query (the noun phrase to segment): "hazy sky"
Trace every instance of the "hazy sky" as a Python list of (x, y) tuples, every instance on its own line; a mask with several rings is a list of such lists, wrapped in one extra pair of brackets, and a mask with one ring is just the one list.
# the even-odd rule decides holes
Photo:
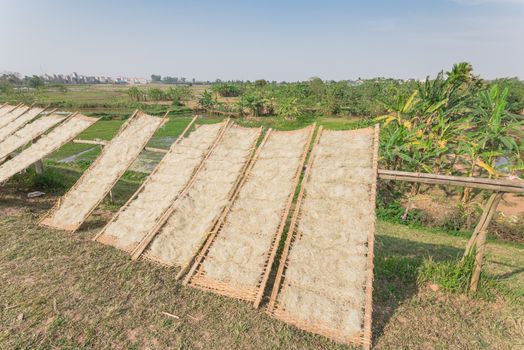
[(131, 76), (148, 77), (153, 73), (205, 80), (236, 79), (302, 80), (314, 76), (337, 80), (375, 77), (422, 78), (443, 69), (449, 69), (454, 62), (467, 61), (472, 63), (476, 72), (486, 78), (517, 76), (524, 80), (524, 0), (392, 0), (388, 1), (282, 0), (197, 1), (53, 0), (0, 0), (0, 71), (15, 71), (25, 74), (78, 72), (87, 75)]

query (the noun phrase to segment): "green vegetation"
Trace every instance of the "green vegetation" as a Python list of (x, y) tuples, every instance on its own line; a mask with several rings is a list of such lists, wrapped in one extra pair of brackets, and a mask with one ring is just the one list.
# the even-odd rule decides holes
[(221, 83), (213, 85), (213, 91), (217, 93), (221, 96), (224, 97), (235, 97), (240, 95), (241, 91), (238, 85), (227, 83)]
[[(130, 264), (127, 256), (110, 247), (94, 244), (88, 240), (134, 192), (148, 174), (133, 168), (125, 173), (113, 190), (113, 203), (107, 198), (76, 236), (35, 227), (36, 218), (49, 208), (58, 195), (70, 188), (101, 151), (98, 146), (69, 143), (45, 159), (45, 172), (39, 176), (31, 169), (13, 178), (2, 190), (0, 205), (0, 225), (5, 233), (0, 236), (0, 274), (5, 280), (0, 289), (0, 348), (85, 348), (102, 347), (109, 343), (121, 348), (202, 348), (212, 344), (225, 348), (345, 348), (320, 337), (300, 331), (274, 320), (241, 302), (184, 287), (172, 279), (172, 272), (145, 261)], [(313, 78), (305, 82), (279, 84), (263, 80), (241, 83), (219, 83), (204, 87), (168, 85), (175, 78), (152, 76), (155, 83), (147, 86), (89, 85), (49, 85), (7, 78), (0, 81), (0, 102), (36, 103), (102, 117), (99, 121), (76, 138), (110, 140), (136, 107), (158, 116), (170, 110), (170, 119), (149, 142), (148, 146), (167, 149), (190, 121), (192, 111), (179, 105), (190, 102), (203, 111), (227, 111), (246, 116), (235, 120), (239, 125), (289, 130), (301, 128), (313, 123), (337, 130), (369, 127), (381, 122), (381, 167), (403, 170), (494, 177), (522, 170), (522, 110), (524, 106), (524, 83), (515, 78), (486, 81), (474, 75), (470, 65), (463, 62), (425, 82), (378, 79), (334, 82)], [(437, 195), (432, 187), (380, 181), (377, 214), (379, 218), (375, 247), (374, 318), (373, 330), (376, 347), (387, 348), (452, 347), (457, 348), (509, 348), (517, 342), (524, 342), (522, 305), (524, 301), (523, 245), (490, 237), (479, 293), (470, 299), (464, 296), (471, 277), (472, 258), (459, 262), (485, 192), (440, 187)], [(426, 210), (410, 209), (406, 201), (418, 195), (440, 196), (448, 207), (457, 202), (457, 210), (437, 226)], [(25, 199), (25, 191), (43, 190), (48, 195), (35, 199)], [(223, 117), (201, 116), (198, 124), (219, 122)], [(498, 237), (507, 237), (505, 229), (495, 222)], [(513, 236), (522, 235), (522, 226), (515, 226)], [(166, 317), (162, 312), (174, 314), (181, 318)]]
[(383, 166), (389, 169), (400, 169), (408, 171), (416, 171), (474, 176), (497, 176), (496, 160), (503, 156), (511, 165), (505, 167), (509, 170), (524, 170), (524, 164), (520, 159), (521, 146), (517, 143), (524, 135), (521, 129), (524, 124), (523, 119), (509, 112), (507, 103), (508, 89), (500, 90), (498, 85), (483, 87), (481, 81), (472, 75), (472, 66), (458, 64), (454, 66), (452, 71), (445, 77), (443, 72), (439, 73), (436, 79), (418, 85), (417, 89), (409, 96), (399, 95), (395, 104), (389, 107), (390, 113), (378, 119), (384, 121), (381, 148)]

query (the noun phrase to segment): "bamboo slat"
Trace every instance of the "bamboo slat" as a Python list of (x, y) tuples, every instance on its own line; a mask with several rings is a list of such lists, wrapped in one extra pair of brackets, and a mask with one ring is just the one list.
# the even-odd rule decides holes
[[(374, 239), (376, 227), (376, 215), (373, 215), (372, 220), (372, 226), (368, 234), (368, 239), (367, 272), (365, 305), (364, 314), (363, 345), (365, 349), (371, 349), (372, 329), (372, 301), (373, 279)], [(371, 199), (371, 207), (375, 209), (376, 203), (378, 167), (379, 147), (379, 137), (380, 133), (379, 124), (376, 124), (374, 132), (373, 149), (373, 171), (374, 180), (371, 185), (371, 191), (370, 195)]]

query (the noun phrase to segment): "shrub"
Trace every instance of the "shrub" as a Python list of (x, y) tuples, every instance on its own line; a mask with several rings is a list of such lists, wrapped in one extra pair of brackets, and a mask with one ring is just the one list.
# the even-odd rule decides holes
[(234, 84), (220, 83), (221, 84), (217, 84), (213, 85), (213, 91), (217, 92), (220, 96), (225, 97), (235, 97), (240, 95), (240, 89), (238, 86)]
[(67, 187), (66, 180), (62, 174), (54, 168), (44, 167), (44, 171), (43, 174), (37, 174), (35, 170), (32, 168), (27, 169), (26, 171), (13, 177), (11, 181), (14, 183), (17, 188), (24, 188), (28, 190), (42, 190), (54, 192), (60, 192)]
[(162, 89), (156, 88), (149, 88), (147, 92), (147, 96), (149, 100), (153, 101), (157, 101), (166, 100), (166, 94)]

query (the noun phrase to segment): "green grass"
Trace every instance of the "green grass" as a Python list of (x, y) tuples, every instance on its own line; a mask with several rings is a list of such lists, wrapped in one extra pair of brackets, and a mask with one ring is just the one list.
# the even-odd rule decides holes
[[(107, 344), (117, 348), (176, 348), (343, 349), (347, 347), (333, 343), (325, 338), (301, 331), (271, 318), (261, 310), (254, 310), (246, 303), (185, 287), (174, 281), (173, 271), (146, 261), (131, 262), (126, 254), (113, 248), (89, 241), (110, 217), (109, 206), (98, 209), (79, 233), (74, 235), (40, 228), (36, 225), (37, 218), (55, 201), (56, 197), (28, 200), (5, 191), (0, 197), (0, 267), (3, 282), (0, 286), (0, 348), (107, 348)], [(524, 340), (524, 334), (519, 326), (524, 318), (522, 303), (500, 297), (496, 300), (470, 299), (461, 294), (447, 292), (443, 287), (436, 291), (430, 290), (420, 277), (424, 262), (429, 256), (435, 263), (446, 264), (461, 255), (466, 239), (379, 221), (376, 238), (373, 325), (374, 344), (379, 348), (508, 348)], [(503, 285), (516, 289), (523, 286), (524, 246), (508, 247), (495, 243), (489, 245), (486, 270)], [(162, 312), (174, 314), (180, 318), (167, 317)], [(116, 200), (121, 204), (126, 195)]]
[[(96, 123), (77, 136), (76, 139), (91, 140), (97, 139), (104, 140), (111, 140), (125, 121), (121, 120), (108, 120), (110, 121), (101, 120)], [(99, 147), (94, 145), (77, 144), (70, 142), (51, 154), (48, 158), (54, 160), (59, 160), (89, 149), (94, 149), (90, 153), (81, 158), (92, 160), (100, 153)]]
[[(193, 117), (171, 117), (166, 124), (159, 129), (150, 140), (147, 146), (159, 148), (169, 148), (170, 143), (174, 141), (179, 134), (183, 131)], [(123, 120), (100, 120), (77, 136), (76, 139), (89, 140), (99, 139), (102, 140), (111, 140), (118, 132), (124, 122)], [(100, 148), (94, 145), (78, 144), (70, 142), (51, 154), (48, 158), (55, 161), (63, 159), (87, 150), (92, 149), (92, 151), (81, 156), (77, 160), (92, 161), (100, 154)], [(197, 124), (216, 123), (222, 119), (216, 118), (202, 117), (197, 120)]]

